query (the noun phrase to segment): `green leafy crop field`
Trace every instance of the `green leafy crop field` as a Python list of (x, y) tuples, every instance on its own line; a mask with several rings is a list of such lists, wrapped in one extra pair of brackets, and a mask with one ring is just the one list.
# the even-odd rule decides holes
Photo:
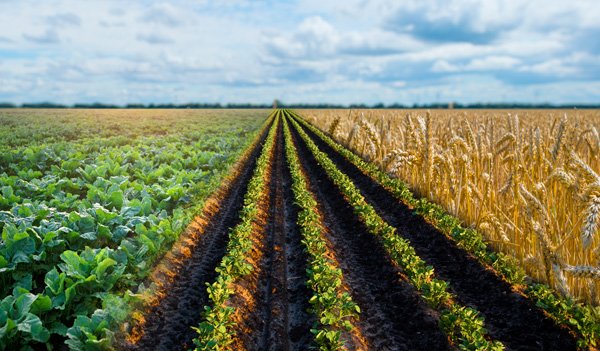
[(268, 114), (262, 110), (0, 110), (0, 270), (0, 350), (16, 350), (29, 345), (58, 344), (64, 341), (74, 349), (93, 344), (99, 347), (111, 341), (110, 326), (126, 316), (129, 303), (155, 260), (167, 251), (193, 216), (201, 207), (205, 198), (219, 186), (230, 167), (254, 138)]

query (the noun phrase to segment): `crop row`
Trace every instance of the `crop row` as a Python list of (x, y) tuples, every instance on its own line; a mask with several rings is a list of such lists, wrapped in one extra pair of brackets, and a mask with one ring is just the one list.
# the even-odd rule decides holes
[(255, 229), (255, 222), (260, 211), (261, 201), (266, 194), (267, 178), (270, 169), (277, 129), (280, 121), (278, 110), (273, 117), (273, 122), (261, 151), (252, 177), (248, 185), (248, 189), (244, 197), (244, 206), (240, 213), (240, 223), (230, 231), (227, 251), (216, 270), (218, 275), (214, 283), (207, 283), (207, 290), (211, 306), (204, 306), (203, 317), (204, 321), (194, 328), (199, 335), (194, 340), (195, 350), (222, 350), (232, 343), (232, 339), (235, 333), (234, 324), (231, 317), (234, 312), (234, 308), (228, 305), (229, 299), (234, 292), (231, 286), (235, 281), (247, 275), (255, 268), (248, 261), (247, 255), (251, 251), (253, 244), (252, 235)]
[(397, 235), (396, 230), (382, 219), (371, 205), (367, 203), (361, 193), (347, 176), (337, 168), (333, 162), (313, 142), (296, 121), (292, 118), (292, 122), (301, 137), (318, 162), (346, 199), (353, 207), (355, 213), (366, 226), (369, 232), (380, 238), (386, 250), (394, 262), (402, 268), (412, 284), (419, 292), (429, 306), (440, 311), (440, 325), (442, 329), (454, 343), (464, 350), (500, 350), (504, 348), (500, 342), (488, 340), (483, 319), (476, 310), (459, 305), (448, 290), (448, 284), (444, 281), (434, 278), (434, 271), (432, 267), (427, 265), (415, 252), (414, 248), (404, 239)]
[(353, 302), (351, 296), (342, 290), (342, 271), (328, 256), (327, 242), (324, 240), (321, 219), (316, 209), (318, 204), (309, 189), (306, 177), (301, 168), (299, 158), (290, 133), (287, 118), (283, 119), (286, 156), (292, 179), (292, 188), (296, 203), (300, 208), (297, 221), (303, 238), (303, 242), (309, 255), (308, 279), (307, 284), (312, 290), (313, 294), (309, 301), (317, 318), (317, 326), (311, 330), (315, 336), (315, 340), (320, 350), (334, 350), (343, 349), (344, 344), (341, 338), (342, 330), (352, 330), (352, 319), (357, 317), (360, 312), (358, 305)]
[(207, 137), (200, 127), (185, 138), (177, 135), (153, 139), (141, 139), (134, 145), (118, 138), (30, 146), (3, 152), (0, 158), (0, 276), (0, 350), (61, 343), (65, 338), (72, 349), (110, 345), (113, 338), (113, 330), (139, 296), (131, 293), (148, 273), (154, 261), (168, 249), (208, 195), (219, 185), (230, 166), (254, 134), (241, 129), (221, 130)]
[(326, 143), (361, 170), (365, 174), (380, 184), (389, 191), (400, 201), (412, 208), (415, 213), (422, 216), (438, 229), (464, 249), (490, 268), (494, 270), (517, 289), (536, 302), (537, 306), (541, 308), (560, 324), (566, 324), (579, 334), (578, 345), (583, 348), (598, 346), (598, 341), (600, 337), (600, 317), (593, 307), (583, 305), (565, 297), (559, 295), (546, 285), (532, 282), (525, 279), (525, 273), (510, 256), (491, 250), (479, 232), (473, 229), (464, 228), (456, 217), (449, 214), (438, 205), (434, 204), (423, 198), (417, 200), (406, 184), (399, 179), (391, 177), (371, 163), (367, 162), (349, 150), (343, 147), (317, 128), (295, 115), (295, 120), (313, 132)]

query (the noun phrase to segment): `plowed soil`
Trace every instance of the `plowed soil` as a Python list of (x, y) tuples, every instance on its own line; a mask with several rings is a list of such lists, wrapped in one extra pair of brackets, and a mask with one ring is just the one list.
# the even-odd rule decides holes
[(266, 271), (262, 284), (265, 303), (262, 306), (262, 314), (265, 318), (261, 330), (261, 339), (255, 344), (257, 350), (306, 350), (311, 344), (313, 339), (310, 329), (315, 321), (314, 316), (308, 312), (311, 293), (306, 284), (306, 273), (308, 258), (301, 240), (301, 235), (296, 222), (298, 215), (298, 209), (294, 204), (294, 200), (291, 184), (291, 177), (284, 155), (282, 126), (278, 132), (274, 167), (271, 180), (272, 201), (270, 206), (271, 216)]
[(237, 331), (232, 349), (241, 350), (305, 350), (309, 348), (312, 340), (310, 329), (315, 320), (308, 311), (311, 293), (306, 285), (307, 256), (303, 249), (300, 232), (296, 224), (297, 211), (294, 207), (291, 189), (291, 177), (285, 161), (282, 127), (280, 123), (277, 133), (268, 189), (268, 199), (261, 205), (261, 212), (267, 215), (262, 231), (257, 231), (254, 236), (254, 250), (251, 256), (255, 267), (254, 271), (235, 285), (234, 289), (240, 292), (232, 297), (232, 304), (236, 309), (236, 314), (239, 319), (236, 327)]

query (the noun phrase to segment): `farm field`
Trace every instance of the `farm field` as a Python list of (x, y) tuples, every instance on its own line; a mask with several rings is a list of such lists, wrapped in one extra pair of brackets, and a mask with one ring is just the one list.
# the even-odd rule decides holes
[[(522, 158), (563, 160), (559, 167), (568, 175), (576, 170), (593, 172), (595, 125), (575, 125), (589, 150), (578, 144), (569, 150), (574, 132), (561, 120), (551, 127), (510, 116), (507, 122), (513, 137), (500, 137), (488, 142), (502, 151), (484, 150), (478, 137), (460, 142), (463, 133), (478, 127), (453, 128), (448, 118), (437, 130), (435, 116), (423, 113), (394, 128), (398, 110), (380, 121), (374, 111), (364, 116), (348, 110), (274, 110), (215, 111), (177, 110), (36, 111), (20, 110), (1, 112), (0, 173), (0, 275), (2, 291), (0, 310), (0, 349), (153, 350), (596, 350), (600, 343), (600, 311), (594, 305), (598, 271), (596, 235), (580, 236), (581, 217), (595, 219), (584, 205), (562, 214), (568, 195), (557, 190), (560, 184), (544, 184), (546, 197), (563, 196), (545, 203), (527, 185)], [(514, 233), (502, 229), (509, 240), (499, 240), (487, 229), (500, 227), (487, 212), (473, 215), (471, 207), (485, 209), (504, 204), (501, 195), (476, 197), (477, 174), (500, 178), (506, 170), (478, 169), (472, 153), (481, 153), (480, 158), (516, 169), (509, 186), (525, 202), (512, 209)], [(464, 175), (455, 165), (453, 174), (443, 174), (443, 181), (463, 180), (466, 194), (456, 195), (457, 183), (437, 183), (435, 165), (451, 156), (464, 160)], [(550, 230), (562, 220), (571, 224), (574, 239), (559, 244)], [(571, 177), (581, 196), (596, 196), (582, 188), (594, 179)], [(527, 149), (525, 127), (541, 140), (535, 150)], [(538, 258), (547, 269), (532, 269), (526, 255)], [(546, 135), (562, 134), (550, 147)], [(539, 232), (519, 241), (529, 227)], [(446, 152), (446, 138), (459, 146)], [(453, 208), (443, 201), (453, 195)]]
[(142, 283), (157, 260), (169, 250), (178, 236), (211, 193), (220, 186), (234, 163), (254, 138), (265, 118), (265, 111), (115, 110), (1, 110), (0, 115), (0, 253), (0, 350), (41, 349), (66, 343), (73, 349), (106, 348), (113, 339), (111, 329), (122, 322), (144, 288)]
[(600, 302), (600, 241), (597, 202), (600, 167), (600, 110), (551, 110), (405, 111), (350, 111), (320, 110), (305, 112), (308, 119), (336, 140), (395, 177), (403, 180), (420, 196), (428, 198), (482, 233), (493, 248), (515, 257), (533, 279), (547, 283), (561, 292), (597, 306)]

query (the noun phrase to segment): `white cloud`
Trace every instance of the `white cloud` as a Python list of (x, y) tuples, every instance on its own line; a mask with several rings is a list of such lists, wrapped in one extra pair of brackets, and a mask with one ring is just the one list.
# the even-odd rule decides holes
[(147, 10), (144, 13), (140, 18), (141, 22), (163, 25), (169, 27), (177, 27), (183, 24), (184, 20), (183, 14), (178, 8), (171, 4), (166, 2), (164, 3), (159, 3), (152, 6)]
[(512, 69), (520, 64), (520, 60), (513, 57), (507, 56), (486, 56), (488, 57), (474, 59), (469, 62), (466, 66), (466, 70), (482, 71), (491, 70), (503, 70)]
[(275, 34), (271, 31), (263, 33), (263, 42), (269, 53), (281, 58), (308, 60), (323, 60), (342, 55), (359, 56), (376, 56), (389, 55), (406, 51), (423, 46), (407, 35), (399, 35), (377, 28), (362, 31), (352, 30), (344, 30), (335, 27), (329, 22), (318, 16), (306, 17), (290, 34)]
[(461, 68), (457, 66), (452, 64), (445, 60), (439, 60), (435, 61), (432, 67), (432, 71), (435, 72), (439, 72), (443, 73), (448, 72), (457, 72), (461, 70)]
[(309, 57), (316, 57), (333, 54), (341, 39), (339, 34), (333, 26), (318, 16), (305, 18), (300, 24), (297, 30), (291, 36), (281, 35), (266, 39), (267, 47), (274, 55), (294, 58)]
[(562, 77), (574, 77), (585, 74), (585, 68), (593, 68), (597, 69), (596, 73), (600, 73), (600, 56), (596, 56), (582, 53), (575, 53), (570, 55), (558, 58), (553, 58), (536, 63), (528, 65), (522, 68), (523, 71), (543, 74), (546, 75), (554, 75)]

